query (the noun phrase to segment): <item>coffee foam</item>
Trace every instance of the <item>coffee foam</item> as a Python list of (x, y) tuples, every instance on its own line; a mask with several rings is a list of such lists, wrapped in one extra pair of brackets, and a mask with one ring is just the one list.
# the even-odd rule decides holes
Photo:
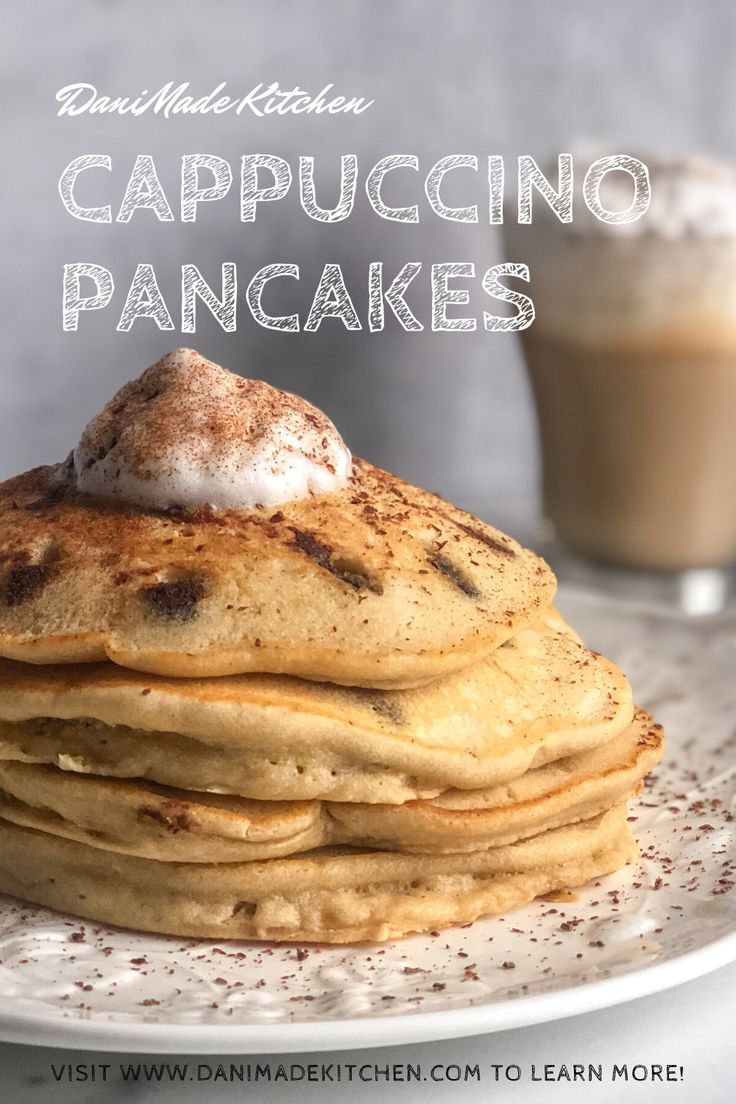
[[(566, 345), (671, 349), (728, 352), (736, 347), (736, 191), (736, 170), (730, 166), (702, 160), (660, 161), (644, 159), (650, 169), (651, 203), (645, 215), (633, 223), (613, 225), (600, 222), (586, 209), (576, 208), (574, 222), (562, 225), (542, 201), (535, 206), (532, 226), (506, 225), (507, 251), (529, 264), (536, 319), (528, 340), (542, 336)], [(608, 176), (601, 190), (602, 201), (610, 210), (625, 209), (631, 200), (631, 180), (619, 172)]]
[[(692, 237), (705, 239), (736, 238), (736, 167), (700, 158), (673, 160), (643, 158), (649, 170), (651, 189), (651, 201), (644, 216), (630, 223), (608, 224), (597, 219), (586, 209), (571, 225), (579, 232), (621, 236), (657, 235), (666, 241)], [(607, 209), (615, 211), (627, 209), (631, 202), (633, 185), (628, 175), (622, 172), (614, 172), (607, 175), (601, 186), (601, 198)]]
[(150, 509), (185, 508), (241, 509), (273, 506), (312, 495), (333, 493), (346, 486), (352, 469), (352, 456), (330, 419), (303, 399), (259, 381), (241, 378), (189, 349), (177, 349), (122, 388), (98, 415), (89, 422), (73, 455), (76, 487), (85, 494)]

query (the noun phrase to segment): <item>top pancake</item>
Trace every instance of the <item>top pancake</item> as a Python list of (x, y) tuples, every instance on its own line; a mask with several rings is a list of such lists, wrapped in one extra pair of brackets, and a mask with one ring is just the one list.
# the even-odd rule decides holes
[(0, 656), (37, 664), (92, 662), (107, 659), (129, 668), (176, 677), (198, 677), (255, 672), (296, 675), (303, 678), (376, 688), (408, 687), (466, 667), (531, 623), (552, 598), (556, 581), (545, 563), (507, 536), (440, 499), (358, 459), (346, 491), (290, 502), (276, 509), (185, 513), (147, 511), (86, 498), (75, 491), (66, 465), (36, 469), (0, 484)]

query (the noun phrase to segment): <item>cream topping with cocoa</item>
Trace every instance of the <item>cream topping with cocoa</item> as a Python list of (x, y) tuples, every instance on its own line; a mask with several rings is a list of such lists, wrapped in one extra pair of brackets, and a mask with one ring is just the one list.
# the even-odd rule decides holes
[(126, 384), (84, 430), (74, 454), (74, 479), (80, 492), (151, 509), (184, 508), (242, 509), (272, 506), (318, 494), (334, 493), (347, 485), (353, 458), (328, 416), (303, 399), (258, 380), (244, 379), (186, 348), (167, 354), (137, 379)]

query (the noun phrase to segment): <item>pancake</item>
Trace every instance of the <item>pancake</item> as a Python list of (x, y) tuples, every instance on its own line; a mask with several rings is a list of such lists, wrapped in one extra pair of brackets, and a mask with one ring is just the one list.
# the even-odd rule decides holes
[(333, 830), (333, 840), (427, 854), (460, 853), (513, 843), (543, 831), (594, 817), (640, 791), (643, 779), (661, 759), (665, 747), (662, 729), (642, 710), (637, 710), (634, 721), (617, 737), (603, 745), (535, 768), (510, 783), (475, 791), (452, 790), (426, 801), (411, 801), (399, 806), (329, 803), (327, 808), (339, 827)]
[(468, 669), (414, 690), (370, 692), (275, 676), (252, 675), (193, 680), (154, 678), (109, 664), (43, 667), (6, 662), (0, 664), (0, 758), (58, 765), (64, 769), (103, 776), (142, 778), (178, 788), (229, 793), (262, 800), (301, 800), (317, 798), (351, 802), (394, 803), (434, 796), (447, 789), (474, 790), (507, 782), (544, 763), (598, 746), (624, 730), (634, 716), (631, 691), (625, 676), (610, 662), (582, 647), (557, 615), (550, 614), (544, 623), (525, 631)]
[(662, 732), (642, 710), (622, 734), (601, 747), (532, 770), (513, 783), (480, 791), (450, 791), (432, 800), (395, 806), (312, 802), (265, 802), (172, 789), (138, 781), (115, 781), (70, 773), (53, 767), (0, 760), (0, 817), (10, 822), (111, 851), (153, 859), (186, 862), (242, 862), (276, 858), (331, 844), (346, 844), (421, 853), (460, 853), (508, 844), (550, 829), (592, 818), (630, 796), (663, 754)]
[(54, 767), (4, 761), (0, 763), (0, 819), (107, 850), (148, 858), (179, 862), (242, 862), (268, 859), (303, 852), (325, 845), (332, 838), (331, 821), (321, 801), (296, 802), (256, 801), (238, 797), (181, 790), (135, 780), (113, 780), (70, 773)]
[(628, 681), (615, 665), (587, 648), (551, 607), (556, 581), (545, 562), (504, 534), (430, 493), (355, 459), (326, 415), (297, 397), (226, 372), (191, 350), (177, 350), (123, 388), (90, 423), (65, 463), (35, 469), (0, 484), (0, 892), (96, 921), (182, 937), (340, 943), (385, 939), (474, 920), (611, 872), (636, 855), (624, 805), (662, 753), (662, 731), (633, 702)]
[(422, 856), (328, 848), (297, 857), (238, 864), (176, 864), (115, 854), (0, 820), (0, 890), (25, 900), (93, 920), (146, 931), (192, 937), (339, 943), (386, 939), (473, 920), (480, 916), (502, 912), (553, 890), (575, 886), (619, 868), (638, 853), (626, 823), (626, 809), (623, 804), (598, 817), (572, 826), (546, 832), (516, 844), (459, 856)]
[(346, 491), (289, 502), (276, 509), (170, 512), (147, 511), (86, 498), (75, 491), (68, 464), (35, 469), (0, 484), (0, 656), (36, 664), (85, 663), (106, 660), (130, 668), (166, 676), (198, 678), (252, 672), (278, 673), (334, 683), (378, 687), (407, 687), (465, 668), (532, 622), (551, 600), (556, 582), (546, 563), (502, 533), (440, 499), (358, 459)]

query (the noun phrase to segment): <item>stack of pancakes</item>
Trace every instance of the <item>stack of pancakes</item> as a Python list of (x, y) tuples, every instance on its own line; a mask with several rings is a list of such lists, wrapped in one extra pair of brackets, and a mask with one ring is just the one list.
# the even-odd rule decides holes
[(65, 465), (36, 469), (0, 485), (0, 812), (0, 890), (33, 902), (126, 927), (191, 936), (338, 942), (386, 938), (468, 921), (613, 871), (637, 853), (626, 822), (626, 803), (663, 752), (661, 730), (633, 704), (627, 679), (613, 664), (587, 649), (551, 607), (556, 580), (543, 560), (483, 522), (359, 460), (346, 490), (269, 509), (154, 512), (80, 496)]

